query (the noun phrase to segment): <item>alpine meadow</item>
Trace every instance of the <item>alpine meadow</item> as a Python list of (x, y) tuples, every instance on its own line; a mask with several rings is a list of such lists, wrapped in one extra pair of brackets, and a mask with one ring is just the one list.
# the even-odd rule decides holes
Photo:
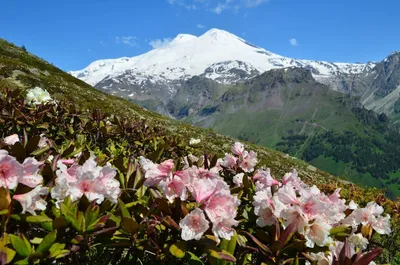
[(238, 0), (76, 1), (36, 1), (16, 0), (4, 4), (0, 24), (0, 160), (0, 264), (201, 265), (400, 265), (400, 65), (398, 12), (400, 4), (393, 0), (382, 2), (367, 0), (361, 4), (350, 1)]

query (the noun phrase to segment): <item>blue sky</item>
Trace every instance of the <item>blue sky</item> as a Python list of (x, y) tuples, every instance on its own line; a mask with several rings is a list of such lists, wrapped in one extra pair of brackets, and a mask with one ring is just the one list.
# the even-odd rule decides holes
[(393, 51), (400, 50), (400, 20), (398, 16), (400, 1), (396, 0), (211, 0), (51, 0), (12, 0), (3, 3), (0, 18), (0, 38), (4, 38), (18, 45), (24, 44), (29, 51), (53, 63), (64, 70), (77, 70), (85, 67), (93, 60), (126, 56), (134, 56), (148, 51), (181, 33), (200, 35), (212, 27), (226, 30), (270, 51), (286, 56), (305, 59), (351, 62), (364, 62), (381, 60)]

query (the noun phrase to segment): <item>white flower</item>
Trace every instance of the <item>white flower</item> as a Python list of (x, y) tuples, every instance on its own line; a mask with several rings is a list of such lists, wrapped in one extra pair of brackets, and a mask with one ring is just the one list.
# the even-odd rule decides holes
[(35, 210), (45, 210), (47, 205), (47, 202), (40, 197), (46, 195), (50, 192), (48, 187), (43, 187), (40, 185), (34, 189), (27, 193), (23, 194), (14, 195), (12, 199), (19, 201), (23, 209), (22, 213), (28, 212), (32, 214), (32, 215), (36, 215)]
[(34, 188), (43, 182), (43, 178), (42, 176), (38, 174), (39, 170), (39, 166), (43, 164), (42, 163), (37, 161), (35, 158), (29, 157), (24, 160), (23, 164), (24, 170), (23, 176), (20, 176), (19, 181), (21, 183), (32, 188)]
[(391, 233), (390, 222), (390, 216), (388, 215), (384, 216), (386, 217), (380, 216), (377, 219), (373, 224), (372, 222), (372, 227), (377, 233), (382, 234), (389, 234)]
[(244, 151), (244, 145), (239, 142), (235, 142), (231, 149), (232, 152), (236, 155), (242, 155)]
[(52, 162), (54, 158), (54, 156), (53, 155), (49, 155), (47, 159), (45, 159), (49, 162)]
[(181, 220), (179, 225), (182, 229), (181, 234), (181, 238), (186, 241), (194, 239), (199, 240), (200, 240), (203, 234), (208, 230), (209, 226), (209, 222), (206, 220), (204, 212), (200, 209), (196, 208), (189, 214), (183, 219)]
[(305, 245), (311, 248), (312, 248), (316, 245), (321, 246), (325, 246), (330, 240), (330, 236), (329, 238), (331, 226), (323, 221), (321, 220), (315, 220), (314, 222), (306, 227), (305, 233), (305, 237), (307, 241)]
[(191, 138), (189, 142), (189, 145), (193, 146), (198, 144), (202, 141), (199, 139), (197, 139)]
[(34, 105), (38, 105), (50, 102), (53, 100), (47, 90), (45, 90), (39, 87), (36, 87), (32, 89), (29, 89), (26, 98), (26, 102), (29, 104)]
[(39, 148), (43, 148), (47, 146), (48, 146), (48, 138), (45, 137), (43, 133), (42, 135), (41, 133), (40, 138), (38, 145)]
[(240, 164), (240, 167), (246, 172), (250, 172), (254, 171), (254, 168), (258, 162), (257, 155), (258, 154), (253, 151), (249, 151), (251, 152), (244, 151), (242, 155), (242, 160)]
[(349, 241), (355, 245), (355, 246), (360, 248), (360, 249), (364, 250), (366, 249), (369, 242), (368, 243), (368, 239), (364, 238), (361, 233), (357, 233), (359, 234), (354, 234), (349, 237)]
[(356, 210), (358, 208), (358, 204), (357, 204), (352, 200), (351, 200), (348, 206), (348, 209), (352, 210)]
[(14, 143), (20, 142), (19, 137), (17, 134), (12, 134), (14, 135), (11, 135), (7, 137), (4, 138), (4, 142), (5, 144), (10, 146), (16, 144)]
[(243, 186), (243, 181), (244, 173), (240, 173), (236, 175), (233, 178), (233, 182), (236, 186), (241, 187)]

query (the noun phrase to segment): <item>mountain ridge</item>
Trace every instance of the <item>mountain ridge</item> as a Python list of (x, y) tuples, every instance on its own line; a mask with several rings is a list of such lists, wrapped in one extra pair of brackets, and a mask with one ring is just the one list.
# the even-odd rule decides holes
[[(130, 70), (141, 74), (142, 77), (157, 77), (157, 81), (168, 81), (180, 79), (187, 79), (195, 75), (199, 75), (204, 74), (206, 69), (214, 64), (221, 63), (227, 61), (240, 61), (249, 65), (261, 73), (273, 69), (287, 67), (301, 67), (311, 70), (315, 76), (329, 76), (344, 73), (348, 74), (353, 73), (362, 73), (369, 69), (373, 68), (375, 64), (371, 62), (365, 64), (351, 63), (332, 63), (323, 61), (309, 60), (302, 60), (286, 57), (273, 53), (258, 46), (254, 45), (239, 37), (233, 34), (223, 30), (212, 28), (199, 37), (188, 34), (180, 34), (168, 44), (164, 46), (134, 57), (125, 57), (114, 59), (99, 60), (91, 63), (89, 66), (81, 70), (69, 72), (74, 76), (77, 77), (90, 84), (95, 85), (102, 81), (120, 76), (126, 71)], [(144, 80), (140, 78), (135, 84), (139, 84)], [(214, 80), (218, 79), (218, 75), (213, 77), (208, 77)], [(225, 82), (218, 80), (222, 83), (231, 83), (229, 80)]]

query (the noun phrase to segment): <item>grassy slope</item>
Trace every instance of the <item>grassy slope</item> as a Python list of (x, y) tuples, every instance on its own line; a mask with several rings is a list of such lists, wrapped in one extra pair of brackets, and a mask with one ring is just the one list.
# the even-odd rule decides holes
[[(205, 150), (213, 153), (222, 154), (229, 151), (231, 144), (235, 141), (232, 138), (214, 133), (207, 130), (181, 123), (132, 104), (120, 98), (108, 95), (73, 77), (41, 59), (20, 49), (20, 48), (0, 39), (0, 87), (18, 88), (30, 88), (35, 86), (39, 86), (48, 90), (53, 97), (67, 100), (81, 108), (97, 108), (105, 112), (117, 114), (134, 119), (145, 119), (150, 126), (160, 126), (167, 129), (172, 134), (177, 134), (184, 137), (188, 140), (192, 137), (201, 139)], [(326, 183), (327, 181), (334, 182), (335, 178), (329, 174), (311, 167), (306, 163), (297, 159), (291, 158), (280, 152), (248, 143), (258, 153), (262, 163), (272, 169), (273, 173), (279, 176), (293, 168), (297, 168), (302, 176), (310, 180), (312, 178), (315, 182)]]
[[(119, 114), (132, 119), (144, 119), (149, 126), (162, 126), (172, 135), (179, 135), (189, 140), (190, 137), (200, 138), (206, 151), (219, 154), (229, 151), (230, 145), (234, 142), (232, 138), (216, 134), (211, 131), (180, 123), (149, 111), (116, 97), (105, 94), (61, 71), (55, 67), (7, 42), (0, 39), (0, 87), (19, 88), (30, 88), (36, 85), (47, 89), (54, 97), (66, 100), (84, 109), (94, 107), (106, 112)], [(373, 189), (362, 189), (341, 181), (329, 174), (317, 169), (302, 161), (288, 156), (280, 152), (248, 143), (249, 147), (257, 152), (262, 164), (271, 168), (274, 175), (278, 177), (293, 168), (297, 169), (304, 180), (310, 183), (314, 183), (328, 192), (332, 192), (337, 186), (342, 187), (342, 194), (344, 198), (350, 198), (362, 203), (379, 198), (383, 192)], [(383, 260), (390, 251), (388, 248), (382, 258)], [(393, 207), (389, 206), (388, 211)]]
[[(327, 87), (311, 83), (307, 83), (307, 79), (299, 84), (289, 82), (277, 88), (273, 86), (269, 87), (267, 82), (273, 83), (267, 77), (262, 85), (254, 86), (241, 84), (231, 87), (226, 87), (224, 93), (220, 93), (220, 98), (213, 98), (213, 106), (219, 110), (202, 118), (202, 110), (189, 116), (185, 121), (206, 128), (213, 128), (216, 132), (272, 148), (278, 148), (294, 156), (305, 158), (304, 152), (310, 152), (309, 144), (316, 141), (316, 137), (328, 131), (332, 131), (339, 135), (346, 131), (352, 131), (359, 139), (363, 139), (371, 143), (375, 141), (388, 142), (383, 136), (387, 132), (382, 132), (376, 128), (365, 123), (353, 112), (354, 98), (331, 90)], [(309, 163), (334, 175), (341, 176), (350, 181), (363, 185), (377, 187), (387, 187), (391, 196), (400, 196), (400, 185), (390, 183), (382, 177), (374, 177), (370, 174), (359, 172), (353, 163), (341, 161), (335, 162), (330, 156), (322, 155), (314, 159), (310, 159)], [(289, 149), (284, 142), (282, 136), (301, 135), (306, 137), (296, 145)], [(325, 150), (332, 151), (337, 147), (328, 146), (325, 139), (318, 139), (319, 143), (326, 146)], [(355, 155), (360, 151), (358, 146), (352, 146), (352, 151)], [(369, 113), (366, 118), (371, 118), (374, 113)], [(376, 163), (383, 162), (377, 159)], [(380, 149), (373, 152), (379, 153)]]

